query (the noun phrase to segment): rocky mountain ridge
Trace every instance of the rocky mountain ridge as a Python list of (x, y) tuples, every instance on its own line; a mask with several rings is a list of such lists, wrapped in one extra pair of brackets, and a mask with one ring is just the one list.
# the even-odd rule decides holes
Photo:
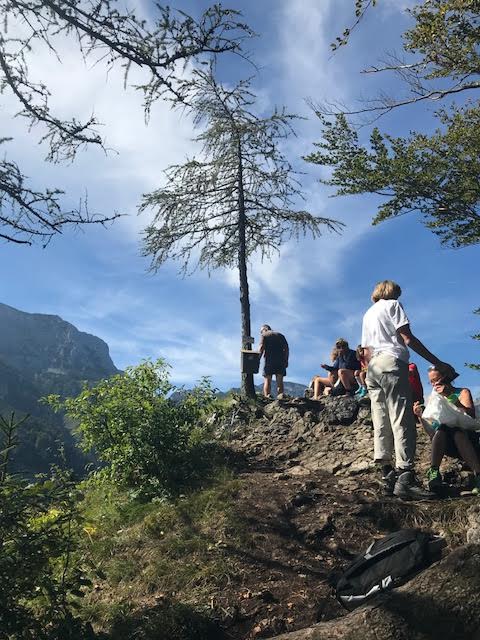
[(70, 323), (63, 320), (59, 316), (24, 312), (4, 304), (0, 303), (0, 360), (25, 376), (34, 379), (42, 374), (63, 375), (85, 380), (98, 379), (112, 375), (118, 372), (110, 357), (108, 345), (98, 337), (80, 331)]
[(107, 344), (98, 337), (82, 332), (58, 316), (24, 312), (0, 303), (0, 411), (7, 413), (14, 411), (17, 416), (30, 415), (19, 436), (20, 444), (13, 457), (14, 469), (30, 474), (48, 471), (50, 463), (65, 463), (80, 472), (86, 460), (76, 447), (70, 430), (61, 417), (52, 413), (50, 409), (38, 401), (47, 394), (74, 395), (79, 392), (84, 382), (95, 382), (118, 372), (110, 357)]

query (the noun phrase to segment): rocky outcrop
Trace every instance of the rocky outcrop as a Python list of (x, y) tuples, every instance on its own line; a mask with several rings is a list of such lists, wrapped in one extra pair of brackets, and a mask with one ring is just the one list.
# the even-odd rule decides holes
[[(223, 426), (228, 432), (228, 438), (234, 447), (293, 476), (306, 476), (318, 472), (325, 472), (347, 478), (373, 470), (373, 432), (369, 401), (342, 396), (334, 398), (325, 397), (318, 401), (301, 398), (278, 400), (268, 402), (261, 400), (260, 404), (248, 405), (239, 400), (238, 405)], [(420, 427), (417, 431), (417, 442), (418, 472), (423, 473), (429, 465), (430, 440)], [(453, 468), (458, 482), (466, 481), (465, 474), (461, 473), (458, 462), (452, 459), (446, 459), (442, 468), (447, 472)]]
[[(480, 639), (480, 500), (464, 492), (469, 476), (458, 460), (446, 457), (441, 469), (449, 483), (448, 499), (436, 499), (429, 502), (404, 502), (382, 494), (373, 462), (373, 431), (368, 400), (358, 401), (350, 397), (325, 398), (317, 402), (302, 398), (248, 403), (239, 399), (230, 414), (219, 421), (224, 435), (234, 450), (241, 452), (252, 469), (267, 472), (276, 479), (279, 487), (297, 482), (299, 489), (283, 507), (296, 539), (316, 551), (317, 570), (324, 571), (329, 556), (332, 561), (328, 581), (332, 585), (355, 554), (366, 549), (372, 540), (403, 527), (416, 527), (443, 537), (447, 545), (444, 559), (392, 593), (381, 602), (345, 615), (332, 594), (322, 594), (325, 615), (317, 616), (318, 624), (309, 624), (288, 633), (288, 626), (298, 623), (293, 616), (277, 611), (258, 622), (249, 638), (266, 637), (282, 640), (433, 640)], [(420, 427), (417, 432), (417, 450), (416, 469), (421, 480), (430, 460), (430, 441)]]

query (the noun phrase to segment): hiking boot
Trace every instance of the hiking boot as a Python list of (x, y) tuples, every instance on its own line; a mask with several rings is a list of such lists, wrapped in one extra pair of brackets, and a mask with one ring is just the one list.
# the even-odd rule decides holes
[(434, 492), (440, 489), (442, 485), (442, 477), (440, 472), (437, 468), (431, 467), (427, 470), (427, 474), (428, 489)]
[(384, 495), (389, 496), (393, 495), (396, 482), (397, 478), (397, 474), (395, 469), (391, 469), (387, 474), (383, 473), (381, 480)]
[(394, 487), (393, 494), (397, 497), (407, 500), (428, 500), (436, 497), (435, 494), (425, 490), (418, 482), (413, 471), (404, 471), (399, 473)]
[(473, 487), (471, 493), (474, 495), (480, 495), (480, 475), (476, 474), (474, 477), (474, 482)]
[(313, 397), (314, 393), (312, 388), (309, 387), (305, 389), (304, 393), (304, 397), (308, 399), (309, 399)]

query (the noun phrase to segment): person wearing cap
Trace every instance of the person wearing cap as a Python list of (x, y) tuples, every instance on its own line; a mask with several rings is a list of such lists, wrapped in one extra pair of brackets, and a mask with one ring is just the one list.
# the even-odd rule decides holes
[[(401, 286), (390, 280), (383, 280), (375, 286), (371, 298), (373, 305), (368, 309), (363, 318), (361, 346), (368, 350), (369, 360), (366, 381), (371, 404), (371, 411), (374, 430), (374, 461), (381, 466), (383, 486), (386, 494), (408, 499), (424, 499), (432, 497), (432, 493), (427, 492), (417, 483), (414, 473), (414, 460), (416, 448), (416, 430), (411, 391), (408, 378), (409, 348), (434, 365), (444, 375), (453, 380), (457, 374), (452, 366), (442, 361), (427, 349), (423, 343), (411, 332), (409, 320), (402, 305), (398, 300), (401, 294)], [(396, 470), (392, 465), (393, 452), (395, 454)]]
[(263, 393), (264, 397), (271, 398), (271, 390), (272, 376), (275, 375), (277, 387), (277, 398), (283, 398), (284, 392), (284, 384), (283, 380), (288, 366), (289, 352), (288, 342), (283, 334), (272, 330), (268, 324), (263, 324), (260, 331), (261, 337), (259, 349), (260, 354), (264, 356), (265, 360), (263, 374), (264, 378)]
[(323, 364), (320, 366), (329, 372), (328, 377), (315, 376), (313, 379), (313, 388), (314, 390), (313, 399), (318, 401), (325, 388), (331, 388), (330, 395), (334, 396), (339, 395), (353, 395), (357, 387), (357, 383), (355, 379), (355, 371), (361, 367), (358, 361), (355, 350), (350, 349), (348, 342), (343, 338), (339, 338), (335, 343), (334, 349), (336, 356), (331, 365)]

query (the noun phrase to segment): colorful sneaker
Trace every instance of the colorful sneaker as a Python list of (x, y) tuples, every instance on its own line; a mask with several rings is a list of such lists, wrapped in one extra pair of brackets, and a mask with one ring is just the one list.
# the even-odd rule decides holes
[(471, 492), (473, 496), (474, 495), (480, 495), (480, 475), (476, 474), (474, 477), (474, 484)]
[(430, 491), (435, 491), (439, 489), (442, 485), (442, 477), (440, 472), (438, 468), (430, 467), (426, 472), (427, 477), (428, 487)]
[(365, 397), (368, 393), (368, 391), (366, 387), (362, 386), (355, 392), (355, 396), (357, 399), (361, 399)]

